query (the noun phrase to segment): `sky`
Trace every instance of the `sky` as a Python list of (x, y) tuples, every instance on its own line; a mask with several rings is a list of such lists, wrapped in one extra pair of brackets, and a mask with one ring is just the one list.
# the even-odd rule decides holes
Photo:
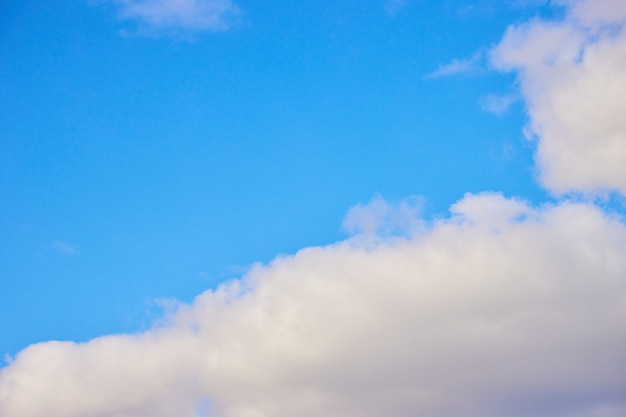
[(340, 417), (344, 416), (519, 417), (623, 417), (626, 413), (626, 50), (626, 4), (621, 0), (443, 0), (374, 0), (250, 2), (246, 0), (29, 0), (0, 4), (0, 350), (0, 417)]

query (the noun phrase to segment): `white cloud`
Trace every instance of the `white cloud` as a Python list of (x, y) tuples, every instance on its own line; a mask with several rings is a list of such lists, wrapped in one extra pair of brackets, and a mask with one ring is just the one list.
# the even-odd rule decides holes
[(50, 248), (51, 248), (60, 253), (66, 255), (73, 256), (78, 254), (79, 252), (76, 246), (74, 245), (69, 244), (61, 240), (54, 240), (50, 246)]
[(478, 52), (468, 59), (454, 59), (449, 63), (440, 65), (434, 72), (427, 74), (425, 78), (439, 78), (471, 73), (480, 71), (482, 68), (483, 52)]
[[(295, 255), (277, 258), (267, 266), (256, 266), (242, 278), (200, 295), (191, 305), (182, 304), (166, 323), (143, 334), (107, 336), (86, 343), (50, 342), (29, 346), (0, 372), (0, 415), (15, 417), (193, 417), (209, 404), (209, 417), (318, 417), (359, 416), (363, 417), (428, 415), (434, 417), (623, 417), (626, 413), (626, 226), (590, 204), (564, 202), (535, 208), (497, 194), (467, 195), (452, 207), (452, 216), (402, 237), (390, 237), (362, 247), (358, 236), (331, 246), (304, 249)], [(405, 219), (402, 204), (394, 206), (378, 200), (360, 208), (358, 218), (368, 218), (366, 210), (374, 210), (369, 218)]]
[(135, 21), (144, 29), (151, 31), (222, 31), (231, 28), (240, 12), (239, 7), (230, 0), (113, 0), (119, 7), (119, 19)]
[[(146, 333), (105, 336), (86, 343), (50, 342), (28, 346), (0, 370), (0, 416), (23, 417), (311, 417), (378, 416), (486, 417), (624, 417), (626, 411), (626, 223), (589, 203), (560, 202), (533, 208), (523, 201), (489, 193), (466, 196), (451, 207), (451, 217), (428, 223), (419, 218), (420, 199), (391, 204), (379, 198), (349, 210), (343, 226), (357, 235), (333, 245), (304, 249), (293, 256), (279, 257), (268, 265), (256, 265), (243, 277), (201, 294), (192, 304), (182, 304)], [(552, 192), (586, 191), (610, 188), (626, 191), (625, 136), (626, 39), (620, 26), (626, 14), (622, 1), (562, 1), (569, 10), (564, 21), (550, 22), (536, 20), (510, 28), (490, 58), (497, 68), (517, 71), (531, 121), (529, 129), (539, 138), (537, 156), (543, 182)], [(475, 70), (483, 56), (442, 66), (432, 76), (445, 76)], [(180, 27), (180, 23), (151, 23), (142, 8), (135, 17), (154, 27)], [(76, 251), (72, 246), (56, 240), (54, 249)], [(153, 4), (157, 13), (165, 2), (127, 2), (123, 4)]]
[(623, 23), (626, 21), (626, 8), (623, 0), (556, 0), (556, 3), (570, 8), (571, 17), (580, 23), (587, 26), (603, 26), (608, 24)]
[(518, 8), (535, 7), (544, 5), (548, 4), (551, 0), (509, 0), (508, 3), (510, 7), (514, 8)]
[(491, 60), (496, 69), (517, 71), (530, 119), (528, 130), (538, 138), (536, 158), (542, 184), (556, 194), (579, 192), (590, 194), (606, 191), (616, 191), (626, 194), (626, 118), (624, 112), (626, 101), (626, 36), (624, 25), (626, 18), (626, 2), (619, 0), (560, 0), (567, 10), (563, 20), (551, 21), (534, 20), (509, 28), (500, 43), (492, 51)]
[(418, 216), (421, 210), (424, 201), (419, 197), (414, 196), (405, 199), (397, 204), (392, 204), (379, 197), (372, 199), (368, 204), (364, 205), (359, 204), (349, 210), (343, 222), (342, 226), (347, 232), (358, 236), (362, 244), (367, 240), (375, 242), (380, 238), (388, 238), (392, 236), (404, 236), (415, 233), (419, 230), (423, 229), (424, 225)]

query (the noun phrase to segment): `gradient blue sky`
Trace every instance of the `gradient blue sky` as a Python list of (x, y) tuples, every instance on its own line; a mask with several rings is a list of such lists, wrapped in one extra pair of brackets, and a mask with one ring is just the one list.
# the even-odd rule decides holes
[[(547, 198), (536, 182), (532, 159), (533, 144), (525, 140), (521, 131), (526, 119), (519, 101), (499, 116), (484, 109), (489, 96), (516, 95), (513, 76), (490, 71), (483, 56), (511, 23), (554, 11), (546, 7), (491, 0), (409, 1), (392, 10), (382, 1), (238, 2), (242, 12), (231, 29), (224, 31), (143, 32), (134, 21), (119, 21), (116, 6), (105, 2), (29, 0), (3, 3), (0, 10), (0, 284), (0, 353), (13, 354), (30, 343), (48, 339), (84, 340), (100, 334), (141, 329), (155, 311), (154, 298), (176, 298), (187, 301), (203, 290), (238, 274), (255, 261), (267, 262), (279, 253), (293, 253), (301, 247), (331, 243), (346, 236), (339, 226), (348, 208), (378, 195), (393, 201), (412, 195), (423, 196), (426, 215), (446, 216), (447, 207), (468, 192), (495, 190), (539, 202)], [(462, 74), (430, 78), (441, 65), (476, 57)]]

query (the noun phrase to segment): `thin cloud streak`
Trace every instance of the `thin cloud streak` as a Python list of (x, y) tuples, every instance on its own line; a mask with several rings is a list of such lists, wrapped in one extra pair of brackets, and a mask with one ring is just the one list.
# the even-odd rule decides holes
[(440, 65), (436, 70), (430, 73), (425, 76), (426, 79), (434, 79), (454, 76), (478, 72), (482, 70), (482, 62), (484, 58), (484, 54), (481, 52), (477, 52), (472, 57), (465, 59), (454, 59), (449, 63)]
[(78, 248), (74, 245), (69, 244), (61, 240), (54, 240), (50, 246), (50, 248), (64, 255), (73, 256), (78, 255), (79, 253)]
[(390, 17), (394, 17), (408, 5), (408, 0), (386, 0), (384, 6), (385, 11)]
[(241, 12), (239, 6), (230, 0), (113, 0), (119, 6), (119, 19), (136, 22), (142, 31), (163, 32), (195, 32), (208, 31), (213, 32), (224, 31), (232, 28)]
[(491, 94), (482, 98), (480, 103), (482, 109), (488, 112), (492, 113), (496, 115), (501, 115), (507, 112), (512, 105), (519, 100), (519, 97), (511, 94), (503, 95), (497, 95)]

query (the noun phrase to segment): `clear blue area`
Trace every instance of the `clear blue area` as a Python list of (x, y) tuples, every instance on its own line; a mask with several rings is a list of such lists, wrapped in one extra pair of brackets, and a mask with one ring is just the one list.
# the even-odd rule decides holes
[(425, 216), (445, 215), (449, 205), (467, 193), (493, 190), (539, 202), (548, 198), (535, 181), (532, 153), (534, 145), (523, 138), (524, 110), (519, 102), (500, 117), (480, 109), (485, 95), (515, 93), (514, 77), (484, 70), (435, 80), (425, 76), (444, 64), (487, 49), (498, 41), (508, 25), (547, 11), (545, 7), (517, 7), (504, 1), (410, 1), (393, 17), (385, 13), (383, 0), (237, 2), (244, 12), (240, 26), (224, 33), (199, 33), (187, 38), (122, 36), (120, 30), (133, 31), (133, 24), (118, 22), (114, 6), (79, 0), (62, 1), (27, 0), (0, 4), (0, 354), (14, 354), (30, 343), (52, 339), (86, 340), (105, 333), (143, 330), (154, 313), (154, 298), (177, 298), (185, 301), (228, 278), (237, 277), (254, 261), (267, 262), (280, 253), (293, 253), (303, 247), (328, 244), (346, 237), (339, 227), (348, 208), (378, 195), (393, 201), (415, 194), (426, 198)]

